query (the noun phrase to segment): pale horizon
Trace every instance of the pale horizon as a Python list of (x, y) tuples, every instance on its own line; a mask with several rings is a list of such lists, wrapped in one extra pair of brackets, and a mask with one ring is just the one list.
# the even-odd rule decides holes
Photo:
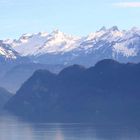
[(45, 31), (50, 32), (56, 28), (65, 33), (80, 36), (86, 35), (92, 32), (99, 30), (102, 26), (106, 26), (107, 28), (111, 27), (115, 25), (120, 29), (128, 30), (133, 27), (140, 27), (139, 14), (140, 16), (140, 1), (136, 0), (132, 1), (123, 0), (125, 1), (115, 0), (103, 0), (105, 1), (97, 0), (82, 0), (84, 1), (76, 0), (78, 1), (72, 0), (62, 0), (58, 1), (54, 0), (45, 0), (35, 1), (31, 0), (27, 1), (27, 0), (22, 1), (14, 0), (12, 2), (9, 0), (2, 0), (0, 3), (0, 10), (1, 14), (0, 16), (1, 20), (0, 25), (0, 39), (13, 38), (13, 39), (17, 38), (23, 34), (28, 33), (33, 33)]

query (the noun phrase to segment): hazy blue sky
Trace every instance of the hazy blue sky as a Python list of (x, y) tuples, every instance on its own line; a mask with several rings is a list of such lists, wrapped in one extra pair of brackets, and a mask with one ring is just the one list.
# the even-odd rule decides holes
[(115, 25), (122, 29), (127, 29), (133, 26), (140, 27), (140, 0), (134, 0), (136, 1), (128, 0), (0, 0), (0, 39), (9, 38), (18, 38), (21, 34), (30, 32), (30, 33), (34, 32), (45, 31), (51, 32), (53, 30), (57, 28), (62, 31), (68, 33), (78, 35), (85, 35), (93, 31), (97, 30), (103, 26), (109, 27)]

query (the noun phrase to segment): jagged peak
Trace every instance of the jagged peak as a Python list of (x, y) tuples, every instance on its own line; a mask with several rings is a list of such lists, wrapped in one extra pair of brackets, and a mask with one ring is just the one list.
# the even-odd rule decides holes
[(34, 34), (30, 33), (26, 33), (21, 36), (22, 37), (30, 37)]
[(40, 35), (42, 37), (46, 37), (48, 34), (48, 32), (39, 32), (38, 35)]
[(53, 30), (50, 34), (55, 35), (63, 35), (65, 34), (58, 29)]
[(102, 29), (101, 27), (99, 31), (106, 31), (107, 30), (105, 26), (102, 27)]
[[(135, 56), (132, 54), (137, 54), (138, 51), (137, 46), (139, 46), (135, 43), (135, 39), (133, 43), (130, 39), (138, 36), (134, 36), (136, 35), (140, 35), (140, 31), (139, 29), (135, 27), (130, 30), (126, 32), (119, 30), (117, 26), (114, 26), (110, 28), (109, 29), (103, 26), (99, 31), (95, 32), (92, 33), (87, 36), (83, 37), (77, 37), (67, 34), (64, 33), (57, 29), (53, 31), (50, 33), (44, 32), (40, 32), (36, 34), (23, 34), (19, 40), (7, 41), (6, 42), (12, 46), (14, 50), (15, 50), (22, 56), (40, 56), (48, 53), (51, 54), (60, 54), (62, 55), (67, 53), (70, 52), (71, 57), (74, 58), (74, 57), (79, 55), (80, 53), (79, 52), (85, 51), (87, 55), (96, 49), (97, 50), (100, 48), (104, 47), (103, 49), (109, 50), (108, 46), (105, 46), (105, 42), (110, 43), (110, 53), (112, 50), (113, 54), (108, 54), (114, 57), (113, 58), (119, 55), (120, 54), (124, 56)], [(131, 44), (135, 44), (132, 47), (134, 48), (129, 48), (129, 44), (130, 46)], [(69, 61), (71, 60), (70, 56), (69, 58), (68, 57)], [(130, 55), (125, 55), (128, 54)]]
[(127, 30), (128, 34), (130, 31), (132, 34), (135, 33), (140, 33), (140, 28), (136, 27), (132, 27), (128, 32)]
[(111, 31), (119, 31), (118, 27), (116, 26), (114, 26), (108, 29)]

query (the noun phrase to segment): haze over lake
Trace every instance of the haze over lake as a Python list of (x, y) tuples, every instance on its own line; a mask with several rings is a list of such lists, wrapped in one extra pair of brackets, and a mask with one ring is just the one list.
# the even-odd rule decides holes
[(125, 125), (113, 124), (103, 125), (88, 123), (31, 123), (19, 120), (17, 117), (13, 116), (6, 116), (1, 115), (0, 118), (0, 140), (139, 140), (140, 138), (140, 127), (136, 127)]

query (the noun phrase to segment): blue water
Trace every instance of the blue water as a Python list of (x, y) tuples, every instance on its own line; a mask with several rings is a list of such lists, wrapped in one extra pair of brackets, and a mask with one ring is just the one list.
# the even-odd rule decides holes
[(116, 125), (104, 125), (100, 124), (100, 125), (81, 123), (54, 123), (31, 123), (19, 120), (19, 119), (13, 116), (7, 116), (3, 115), (5, 116), (0, 116), (0, 140), (140, 140), (140, 131), (139, 127), (132, 127)]

